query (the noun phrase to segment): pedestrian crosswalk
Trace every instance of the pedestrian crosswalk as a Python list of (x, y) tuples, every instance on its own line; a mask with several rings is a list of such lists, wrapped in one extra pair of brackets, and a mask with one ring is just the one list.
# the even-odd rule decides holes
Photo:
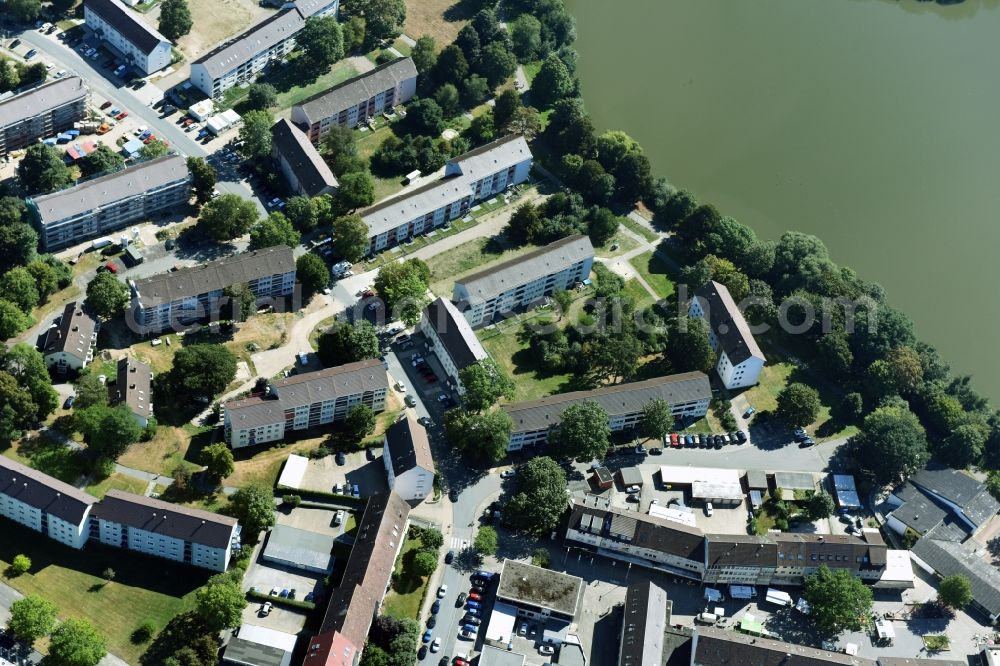
[(452, 537), (451, 542), (451, 549), (456, 550), (463, 550), (469, 546), (469, 541), (460, 537)]

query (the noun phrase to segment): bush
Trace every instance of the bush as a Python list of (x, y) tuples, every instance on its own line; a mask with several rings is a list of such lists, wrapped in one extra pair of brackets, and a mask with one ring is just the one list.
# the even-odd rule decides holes
[(149, 620), (144, 620), (132, 633), (130, 639), (133, 644), (143, 644), (151, 640), (156, 630), (155, 624)]
[(17, 554), (13, 559), (7, 570), (7, 572), (10, 577), (14, 577), (22, 575), (26, 573), (30, 570), (32, 563), (31, 559), (27, 555), (21, 554)]
[(282, 504), (286, 504), (294, 508), (300, 505), (302, 500), (301, 496), (292, 494), (287, 494), (282, 497)]

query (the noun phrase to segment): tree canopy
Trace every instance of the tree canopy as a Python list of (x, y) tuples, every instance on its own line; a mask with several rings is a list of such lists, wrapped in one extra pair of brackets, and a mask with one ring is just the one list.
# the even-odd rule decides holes
[(324, 72), (344, 55), (343, 37), (340, 26), (335, 17), (331, 16), (314, 16), (306, 19), (305, 24), (297, 34), (295, 40), (297, 48), (303, 50), (303, 55), (317, 72)]
[(263, 109), (257, 109), (246, 112), (243, 116), (242, 123), (239, 129), (239, 139), (243, 142), (240, 151), (243, 157), (248, 160), (257, 160), (266, 158), (271, 154), (272, 146), (272, 139), (271, 128), (274, 124), (274, 118), (270, 111)]
[(219, 242), (226, 242), (239, 237), (248, 232), (256, 223), (258, 219), (258, 212), (254, 203), (236, 194), (224, 194), (208, 202), (202, 209), (197, 226), (213, 239)]
[(410, 259), (402, 263), (392, 262), (381, 267), (374, 281), (374, 288), (385, 304), (387, 311), (392, 313), (393, 318), (398, 318), (410, 326), (414, 325), (419, 321), (422, 311), (428, 300), (426, 294), (428, 288), (430, 273), (426, 265), (420, 259)]
[(498, 536), (496, 531), (493, 527), (487, 526), (483, 526), (478, 529), (473, 545), (476, 551), (482, 555), (491, 557), (496, 555), (498, 548)]
[(123, 312), (128, 305), (130, 300), (129, 288), (113, 274), (109, 272), (99, 273), (88, 283), (85, 302), (86, 306), (96, 314), (106, 320), (110, 319)]
[(247, 533), (254, 535), (272, 526), (275, 522), (274, 509), (274, 495), (269, 489), (262, 486), (252, 485), (241, 488), (230, 497), (229, 507), (233, 516), (239, 519)]
[(481, 413), (467, 412), (461, 409), (451, 409), (444, 415), (444, 428), (449, 441), (456, 449), (464, 451), (472, 457), (482, 461), (491, 463), (501, 460), (506, 453), (513, 424), (510, 416), (505, 411), (497, 409)]
[(252, 109), (267, 109), (277, 105), (277, 90), (271, 83), (255, 82), (248, 87), (247, 99), (246, 103)]
[(312, 253), (306, 253), (298, 258), (296, 262), (296, 276), (302, 287), (303, 293), (307, 297), (320, 292), (326, 287), (329, 281), (329, 274), (326, 264), (321, 257)]
[(215, 169), (202, 157), (188, 157), (186, 163), (189, 171), (192, 177), (192, 186), (198, 203), (203, 204), (210, 200), (216, 184), (217, 178)]
[(10, 619), (7, 626), (8, 630), (19, 640), (24, 642), (30, 646), (34, 641), (50, 634), (56, 625), (57, 613), (57, 607), (51, 602), (36, 595), (28, 595), (10, 604)]
[(242, 612), (247, 605), (246, 597), (236, 582), (214, 582), (210, 582), (196, 591), (195, 598), (195, 613), (202, 622), (207, 630), (214, 633), (225, 629), (240, 626), (242, 619)]
[(463, 400), (468, 409), (475, 411), (482, 411), (497, 403), (502, 398), (510, 399), (514, 397), (515, 385), (513, 381), (501, 367), (491, 358), (486, 358), (466, 367), (459, 371), (459, 378), (465, 390)]
[(940, 582), (938, 588), (938, 602), (946, 606), (957, 610), (962, 609), (969, 605), (973, 599), (973, 592), (969, 579), (961, 574), (944, 577)]
[(537, 536), (546, 535), (556, 526), (567, 506), (566, 483), (566, 473), (552, 458), (545, 456), (538, 456), (520, 466), (516, 478), (516, 490), (507, 502), (504, 511), (504, 520), (512, 526), (528, 534)]
[(367, 320), (362, 319), (354, 323), (337, 322), (327, 331), (320, 336), (317, 345), (317, 353), (320, 359), (326, 367), (333, 367), (362, 360), (378, 358), (380, 354), (380, 345), (375, 327)]
[(374, 201), (374, 182), (370, 174), (366, 171), (357, 171), (343, 174), (339, 181), (340, 186), (334, 199), (336, 210), (341, 216), (360, 208), (371, 205)]
[(860, 468), (869, 472), (881, 483), (895, 482), (924, 467), (929, 457), (925, 431), (914, 414), (904, 407), (895, 404), (876, 409), (865, 418), (858, 434), (850, 439), (851, 448)]
[(61, 666), (96, 666), (107, 653), (105, 639), (92, 624), (83, 619), (69, 618), (61, 623), (51, 634), (49, 646), (49, 657)]
[(811, 387), (801, 383), (795, 382), (789, 384), (780, 391), (777, 397), (777, 404), (776, 415), (791, 426), (805, 426), (815, 422), (821, 406), (818, 392)]
[(341, 5), (340, 11), (342, 19), (349, 19), (361, 16), (364, 20), (366, 44), (373, 45), (383, 40), (393, 38), (400, 34), (406, 18), (406, 6), (404, 0), (345, 0)]
[(175, 41), (181, 37), (190, 33), (193, 23), (192, 17), (186, 0), (164, 0), (160, 6), (160, 12), (158, 28), (161, 33), (171, 41)]
[(332, 226), (333, 238), (332, 242), (335, 253), (344, 259), (353, 263), (365, 256), (370, 248), (370, 244), (368, 228), (360, 216), (354, 214), (341, 216), (335, 219)]
[(139, 441), (143, 432), (128, 406), (123, 404), (113, 407), (95, 405), (80, 411), (77, 415), (77, 421), (80, 425), (89, 448), (104, 460), (117, 460), (132, 444)]
[(643, 409), (642, 431), (645, 436), (654, 439), (662, 441), (662, 438), (674, 428), (674, 419), (671, 407), (665, 400), (659, 399), (655, 399), (648, 402)]
[(71, 175), (59, 152), (54, 148), (43, 143), (36, 143), (29, 146), (17, 167), (17, 174), (22, 187), (26, 193), (34, 195), (45, 194), (65, 188), (72, 183)]
[(598, 402), (588, 400), (571, 406), (565, 409), (560, 417), (558, 428), (551, 432), (548, 439), (548, 448), (554, 455), (584, 459), (603, 459), (609, 446), (610, 432), (608, 413)]
[(300, 234), (293, 226), (290, 220), (280, 212), (272, 212), (269, 216), (256, 223), (250, 230), (250, 240), (249, 249), (253, 250), (266, 248), (278, 245), (285, 245), (295, 248), (300, 242), (301, 238)]
[(107, 173), (118, 171), (125, 167), (125, 161), (121, 154), (110, 149), (107, 145), (102, 143), (98, 148), (78, 161), (81, 173), (85, 177), (91, 177)]
[(561, 61), (555, 53), (547, 55), (533, 81), (531, 91), (532, 101), (541, 108), (548, 108), (574, 91), (575, 82), (565, 64)]
[(235, 469), (234, 458), (232, 452), (226, 444), (222, 442), (219, 442), (206, 446), (201, 452), (199, 456), (199, 462), (206, 467), (205, 471), (209, 478), (218, 481), (232, 474)]
[(716, 355), (709, 342), (708, 331), (708, 325), (703, 319), (681, 316), (671, 329), (666, 351), (666, 356), (670, 361), (674, 372), (701, 371), (707, 373), (711, 372), (716, 363)]
[(848, 569), (838, 569), (832, 570), (824, 564), (812, 575), (806, 578), (804, 586), (804, 596), (811, 608), (810, 617), (822, 630), (839, 633), (844, 630), (860, 630), (871, 616), (873, 595), (872, 591)]
[(176, 352), (170, 372), (170, 379), (176, 393), (211, 397), (221, 392), (235, 378), (237, 361), (235, 355), (227, 348), (218, 344), (199, 343), (184, 346)]

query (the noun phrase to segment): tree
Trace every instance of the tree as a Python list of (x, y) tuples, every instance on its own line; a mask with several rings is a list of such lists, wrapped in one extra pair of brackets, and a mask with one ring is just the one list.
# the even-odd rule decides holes
[(451, 409), (444, 415), (444, 428), (449, 441), (456, 449), (464, 451), (474, 458), (487, 462), (498, 462), (506, 453), (513, 424), (510, 416), (504, 410), (494, 410), (483, 413), (467, 412), (461, 409)]
[(230, 497), (230, 508), (233, 516), (238, 518), (245, 528), (248, 534), (256, 535), (262, 530), (269, 528), (274, 524), (274, 499), (270, 490), (261, 486), (252, 485), (240, 489)]
[(678, 318), (676, 323), (670, 332), (666, 353), (674, 372), (700, 371), (708, 373), (716, 366), (716, 356), (710, 345), (708, 335), (708, 327), (704, 319), (683, 316)]
[[(340, 179), (340, 186), (335, 197), (336, 207), (340, 215), (371, 205), (374, 201), (374, 182), (370, 174), (365, 171), (344, 174)], [(367, 227), (366, 229), (366, 241), (367, 239)]]
[(440, 530), (432, 528), (422, 528), (419, 536), (423, 550), (438, 552), (443, 545), (443, 535)]
[(508, 239), (514, 244), (521, 245), (532, 241), (541, 234), (543, 223), (542, 217), (537, 207), (529, 201), (517, 207), (510, 217), (504, 232)]
[(147, 161), (166, 155), (169, 151), (169, 144), (165, 141), (159, 140), (155, 140), (146, 144), (140, 149), (139, 154), (140, 159)]
[(971, 603), (973, 599), (973, 594), (970, 582), (968, 578), (959, 574), (945, 577), (940, 581), (938, 589), (938, 602), (947, 607), (957, 610), (963, 609)]
[(385, 304), (386, 309), (392, 313), (394, 319), (400, 319), (409, 326), (415, 325), (419, 320), (427, 299), (428, 278), (425, 264), (417, 260), (411, 259), (401, 263), (391, 263), (381, 267), (374, 281), (374, 288)]
[(366, 39), (365, 30), (365, 21), (364, 17), (358, 16), (354, 16), (341, 24), (345, 53), (358, 53), (362, 48)]
[(403, 122), (406, 129), (412, 134), (436, 137), (441, 134), (445, 126), (444, 115), (440, 106), (434, 99), (424, 98), (412, 102), (407, 109), (407, 115)]
[(195, 596), (195, 613), (207, 631), (214, 634), (222, 630), (239, 626), (242, 620), (242, 612), (247, 605), (247, 600), (238, 584), (234, 582), (218, 582), (214, 584), (210, 582), (196, 591)]
[(412, 569), (414, 573), (421, 577), (427, 577), (434, 573), (438, 565), (438, 558), (436, 554), (428, 551), (419, 551), (413, 556)]
[(33, 308), (39, 304), (40, 299), (38, 290), (33, 275), (24, 267), (16, 267), (9, 270), (0, 277), (0, 293), (13, 302), (26, 313), (30, 313)]
[(30, 570), (32, 563), (31, 559), (27, 555), (19, 554), (14, 556), (8, 570), (9, 574), (13, 576), (19, 576), (25, 574)]
[(90, 177), (122, 170), (125, 166), (125, 160), (119, 153), (112, 150), (105, 144), (101, 143), (96, 150), (79, 160), (79, 164), (82, 176), (86, 177)]
[(372, 409), (366, 405), (356, 405), (349, 410), (345, 418), (344, 424), (344, 428), (347, 435), (351, 440), (359, 442), (374, 432), (376, 425), (376, 417)]
[(35, 422), (45, 420), (55, 409), (59, 403), (59, 396), (53, 388), (42, 354), (33, 347), (23, 343), (18, 343), (9, 348), (0, 345), (0, 441), (8, 442), (21, 436), (23, 429)]
[(493, 141), (495, 137), (494, 119), (491, 111), (487, 110), (486, 112), (474, 118), (463, 134), (474, 146), (481, 145)]
[[(254, 109), (267, 109), (277, 105), (277, 90), (272, 84), (255, 82), (248, 87), (247, 99), (246, 103), (249, 108)], [(299, 43), (297, 38), (297, 44)]]
[(941, 440), (937, 440), (934, 447), (935, 456), (939, 458), (949, 466), (958, 469), (965, 469), (980, 459), (988, 437), (988, 431), (978, 423), (963, 423), (950, 432)]
[(345, 126), (335, 126), (330, 128), (323, 140), (322, 151), (332, 171), (339, 178), (346, 173), (366, 170), (358, 154), (354, 131)]
[(34, 258), (38, 244), (38, 236), (35, 230), (28, 224), (21, 222), (11, 222), (11, 223), (0, 226), (0, 264), (7, 266), (14, 266), (27, 264)]
[(477, 73), (485, 77), (491, 88), (495, 88), (511, 77), (517, 68), (517, 59), (501, 41), (494, 41), (482, 48), (476, 69)]
[(380, 346), (376, 330), (372, 324), (366, 320), (362, 319), (354, 323), (337, 322), (319, 338), (317, 345), (317, 354), (325, 366), (332, 367), (363, 360), (378, 358), (380, 354)]
[(850, 373), (854, 360), (846, 335), (838, 332), (831, 332), (821, 336), (816, 343), (817, 351), (817, 359), (821, 367), (836, 378), (846, 378)]
[(860, 630), (872, 613), (872, 591), (848, 569), (840, 569), (832, 570), (823, 563), (814, 574), (805, 578), (804, 595), (811, 608), (810, 617), (822, 630), (839, 633), (844, 630)]
[(288, 218), (280, 212), (274, 212), (256, 224), (250, 230), (250, 240), (249, 249), (254, 250), (266, 248), (278, 245), (286, 245), (293, 248), (300, 243), (301, 237)]
[(823, 490), (812, 494), (805, 502), (805, 509), (807, 514), (810, 519), (815, 520), (824, 519), (830, 517), (836, 509), (834, 501), (831, 495)]
[(457, 85), (463, 81), (469, 74), (470, 69), (467, 57), (459, 47), (453, 44), (444, 48), (438, 56), (433, 72), (433, 77), (439, 84), (450, 83)]
[(502, 398), (510, 399), (514, 397), (515, 386), (514, 382), (492, 358), (486, 358), (468, 366), (459, 371), (459, 379), (465, 390), (463, 399), (467, 409), (474, 411), (483, 411), (495, 404)]
[(329, 278), (325, 262), (317, 255), (312, 253), (306, 253), (298, 258), (296, 262), (296, 276), (302, 287), (304, 295), (308, 297), (321, 291), (328, 284)]
[[(286, 203), (283, 214), (287, 218), (294, 229), (301, 231), (309, 231), (313, 229), (318, 222), (318, 207), (313, 205), (312, 201), (308, 197), (300, 195), (296, 195), (289, 198)], [(292, 245), (293, 246), (299, 242), (297, 241)]]
[(460, 101), (458, 90), (454, 84), (446, 83), (439, 87), (434, 96), (434, 99), (441, 109), (445, 117), (453, 117), (459, 110)]
[(61, 623), (51, 634), (49, 648), (49, 657), (57, 664), (61, 666), (96, 666), (107, 653), (105, 639), (88, 621), (74, 618), (70, 618)]
[(777, 400), (776, 415), (790, 425), (795, 426), (805, 426), (814, 422), (819, 414), (820, 404), (818, 392), (813, 388), (798, 382), (789, 384), (778, 393)]
[(896, 388), (902, 393), (907, 394), (915, 392), (923, 382), (923, 369), (919, 354), (912, 348), (908, 346), (901, 346), (890, 350), (885, 360), (889, 364)]
[(176, 352), (170, 374), (171, 384), (178, 395), (188, 393), (193, 396), (213, 396), (219, 393), (232, 382), (236, 374), (237, 359), (231, 351), (222, 345), (201, 343), (184, 346)]
[(532, 535), (547, 535), (558, 523), (560, 518), (567, 508), (566, 481), (565, 471), (551, 458), (546, 456), (540, 456), (531, 459), (519, 468), (516, 480), (516, 491), (506, 504), (504, 512), (504, 520), (515, 528)]
[(528, 62), (534, 59), (541, 48), (541, 23), (529, 13), (524, 13), (510, 25), (509, 29), (513, 50), (520, 62)]
[(271, 128), (274, 124), (274, 119), (270, 111), (263, 109), (258, 109), (245, 112), (239, 131), (239, 140), (243, 142), (240, 151), (245, 160), (258, 160), (266, 158), (271, 154), (272, 146)]
[(858, 434), (849, 440), (853, 454), (861, 469), (872, 473), (880, 483), (893, 483), (924, 467), (929, 457), (925, 432), (914, 414), (904, 407), (897, 405), (890, 405), (874, 410), (865, 418)]
[(142, 430), (127, 406), (122, 404), (115, 407), (93, 406), (81, 411), (86, 413), (79, 419), (88, 445), (100, 458), (113, 461), (125, 453), (129, 446), (138, 441), (142, 435)]
[(57, 290), (58, 286), (58, 276), (52, 266), (44, 260), (36, 259), (27, 265), (26, 268), (34, 281), (39, 297), (39, 302), (45, 302), (49, 296)]
[(607, 173), (600, 163), (595, 160), (585, 160), (574, 177), (574, 184), (589, 202), (601, 205), (607, 205), (611, 200), (615, 190), (615, 180), (612, 174)]
[(617, 187), (616, 197), (623, 202), (629, 204), (648, 198), (653, 186), (652, 166), (648, 158), (640, 152), (627, 154), (619, 163), (614, 172)]
[(301, 50), (311, 66), (317, 73), (324, 73), (337, 61), (343, 57), (344, 53), (343, 36), (336, 18), (332, 16), (314, 16), (306, 19), (305, 24), (295, 37), (296, 47)]
[(224, 289), (223, 293), (229, 300), (230, 311), (233, 321), (245, 321), (255, 313), (257, 309), (257, 298), (253, 291), (245, 283), (238, 283)]
[(487, 526), (481, 526), (477, 532), (473, 545), (476, 551), (482, 555), (491, 556), (495, 556), (498, 549), (498, 536), (496, 531), (493, 527)]
[(225, 443), (219, 442), (205, 447), (201, 452), (199, 456), (199, 462), (206, 467), (205, 471), (208, 477), (217, 482), (231, 475), (235, 469), (233, 453)]
[(224, 194), (206, 203), (201, 212), (198, 225), (209, 237), (219, 242), (226, 242), (239, 237), (248, 232), (258, 222), (258, 212), (254, 203), (236, 194)]
[(70, 173), (59, 152), (53, 147), (40, 143), (35, 143), (28, 147), (17, 168), (17, 173), (22, 187), (26, 193), (34, 195), (45, 194), (62, 189), (70, 185), (72, 181)]
[(116, 572), (112, 567), (107, 567), (102, 571), (101, 576), (103, 579), (109, 583), (113, 581), (116, 577)]
[(535, 138), (541, 131), (541, 120), (540, 115), (535, 107), (521, 107), (516, 109), (511, 117), (503, 127), (502, 132), (505, 134), (521, 134), (529, 141)]
[(587, 401), (569, 406), (560, 417), (558, 427), (549, 435), (548, 442), (549, 449), (554, 455), (584, 459), (603, 459), (609, 445), (610, 431), (608, 414), (600, 404), (595, 401)]
[(483, 46), (501, 37), (503, 33), (497, 14), (491, 6), (487, 6), (476, 12), (471, 21), (471, 25), (475, 30), (480, 39)]
[(546, 57), (533, 81), (531, 91), (531, 98), (533, 102), (544, 108), (549, 106), (573, 92), (575, 85), (573, 78), (563, 62), (553, 53)]
[(365, 21), (365, 35), (367, 44), (372, 45), (383, 40), (394, 38), (399, 35), (406, 18), (406, 6), (404, 0), (347, 0), (341, 4), (341, 14), (343, 18), (363, 17)]
[(483, 103), (490, 97), (492, 90), (487, 80), (483, 77), (476, 74), (471, 74), (461, 82), (461, 92), (463, 103), (469, 108), (477, 106)]
[(654, 439), (661, 440), (669, 432), (673, 429), (674, 423), (674, 419), (671, 407), (665, 400), (659, 399), (653, 399), (643, 407), (642, 433), (647, 437)]
[(88, 283), (85, 305), (97, 315), (106, 320), (110, 319), (123, 312), (130, 302), (129, 288), (113, 274), (109, 272), (103, 272), (98, 274)]
[(370, 248), (370, 240), (368, 228), (359, 215), (345, 215), (335, 219), (332, 226), (332, 245), (335, 253), (344, 259), (353, 263), (359, 260), (367, 254)]
[(37, 20), (40, 14), (41, 6), (40, 0), (7, 0), (6, 5), (7, 10), (16, 18), (21, 21), (30, 22)]
[(190, 33), (193, 23), (192, 17), (189, 9), (186, 0), (164, 0), (160, 7), (159, 30), (167, 39), (175, 42), (181, 37)]
[(473, 62), (478, 59), (482, 44), (479, 34), (474, 26), (468, 23), (460, 30), (453, 43), (460, 51), (469, 62)]
[(186, 162), (189, 171), (192, 177), (192, 186), (198, 203), (203, 204), (211, 199), (217, 180), (217, 176), (214, 168), (203, 157), (188, 157)]
[(602, 246), (606, 243), (617, 233), (619, 226), (619, 218), (610, 209), (602, 207), (594, 207), (588, 214), (587, 219), (588, 229), (588, 233), (594, 245), (598, 246)]
[(520, 96), (516, 90), (512, 89), (505, 90), (496, 97), (495, 104), (493, 108), (496, 129), (499, 130), (507, 124), (517, 110), (523, 108), (523, 106)]
[(26, 329), (30, 324), (30, 318), (14, 303), (6, 299), (0, 299), (0, 340), (5, 340), (17, 336)]
[(30, 646), (37, 640), (51, 633), (56, 624), (57, 608), (52, 602), (35, 595), (28, 595), (10, 604), (10, 619), (7, 625), (7, 629), (14, 637)]
[(437, 59), (435, 39), (430, 36), (425, 35), (418, 38), (414, 46), (411, 50), (410, 56), (419, 74), (425, 74), (429, 72), (433, 69)]

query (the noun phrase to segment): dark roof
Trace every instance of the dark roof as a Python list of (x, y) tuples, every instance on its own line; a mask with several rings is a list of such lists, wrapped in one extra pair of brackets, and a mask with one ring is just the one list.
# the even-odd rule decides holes
[(949, 513), (938, 506), (935, 502), (914, 487), (915, 493), (910, 494), (910, 498), (903, 505), (892, 511), (890, 515), (921, 535), (926, 533), (941, 523)]
[(115, 387), (116, 401), (124, 402), (135, 415), (148, 419), (151, 415), (151, 393), (152, 371), (149, 365), (133, 358), (123, 358), (118, 361)]
[(417, 77), (417, 71), (414, 63), (410, 57), (401, 57), (345, 81), (298, 104), (309, 125), (339, 113), (396, 86), (402, 81)]
[(423, 315), (425, 320), (437, 336), (459, 371), (488, 357), (485, 350), (466, 319), (450, 301), (444, 298), (438, 298), (430, 303), (425, 309)]
[(245, 640), (238, 637), (232, 637), (227, 645), (223, 654), (223, 663), (241, 666), (282, 666), (286, 652), (280, 648)]
[(384, 456), (388, 456), (395, 477), (417, 467), (434, 472), (434, 466), (426, 429), (418, 422), (413, 410), (406, 410), (405, 417), (395, 423), (386, 430)]
[(707, 553), (707, 567), (750, 566), (764, 568), (774, 568), (777, 562), (778, 545), (768, 537), (745, 535), (707, 534), (705, 538)]
[(964, 523), (960, 524), (950, 517), (948, 517), (943, 522), (926, 533), (925, 537), (942, 541), (952, 541), (960, 543), (964, 541), (968, 536), (968, 530)]
[(670, 620), (670, 604), (666, 591), (649, 581), (640, 583), (635, 583), (628, 586), (623, 607), (623, 622), (618, 665), (623, 666), (660, 666), (663, 657), (664, 645), (664, 631)]
[(974, 602), (987, 610), (992, 617), (1000, 616), (1000, 571), (977, 553), (957, 542), (936, 540), (926, 536), (919, 539), (911, 550), (912, 554), (934, 569), (937, 574), (943, 577), (954, 575), (962, 575), (968, 578), (972, 588)]
[(820, 666), (831, 664), (858, 666), (876, 666), (874, 660), (763, 638), (756, 637), (712, 627), (704, 627), (695, 629), (694, 651), (693, 662), (701, 666)]
[(170, 43), (165, 37), (147, 24), (118, 0), (85, 0), (85, 6), (98, 14), (120, 34), (147, 55), (163, 42)]
[(695, 298), (699, 299), (702, 308), (707, 314), (710, 326), (716, 335), (731, 364), (735, 366), (752, 357), (765, 360), (765, 356), (757, 344), (742, 313), (725, 286), (715, 281), (711, 281), (696, 291)]
[(73, 524), (80, 524), (88, 509), (97, 503), (98, 499), (70, 485), (4, 456), (0, 456), (0, 493)]
[(73, 355), (85, 361), (93, 344), (93, 336), (97, 326), (96, 321), (90, 314), (84, 311), (82, 303), (74, 301), (66, 305), (58, 325), (49, 329), (46, 335), (43, 350), (43, 355), (53, 354), (63, 352)]
[[(923, 469), (908, 479), (916, 486), (961, 508), (971, 520), (978, 524), (996, 513), (1000, 507), (996, 501), (989, 496), (990, 502), (980, 502), (980, 496), (984, 494), (988, 495), (984, 485), (970, 476), (961, 471), (950, 469)], [(977, 515), (970, 515), (967, 509), (974, 510)]]
[(885, 562), (885, 545), (871, 545), (863, 539), (848, 535), (823, 535), (800, 533), (782, 533), (771, 537), (777, 548), (777, 565), (782, 566), (785, 562), (796, 561), (796, 566), (811, 567), (824, 564), (831, 568), (857, 571), (867, 566), (871, 561), (870, 551), (877, 552), (883, 566)]
[(746, 470), (746, 480), (749, 489), (768, 489), (768, 484), (766, 472), (760, 470)]
[(305, 134), (288, 120), (283, 118), (277, 121), (271, 130), (274, 150), (284, 157), (294, 171), (296, 178), (308, 196), (313, 197), (321, 194), (331, 188), (335, 189), (339, 185), (335, 175)]
[(117, 490), (110, 490), (94, 510), (94, 515), (100, 519), (128, 526), (145, 531), (215, 548), (228, 548), (238, 521), (234, 518), (201, 510), (181, 506), (144, 496), (137, 495)]
[(614, 507), (606, 500), (595, 497), (573, 498), (571, 507), (572, 512), (567, 525), (574, 529), (624, 541), (638, 547), (647, 548), (701, 563), (703, 559), (705, 538), (700, 529), (671, 521)]
[(964, 660), (935, 660), (923, 658), (893, 657), (879, 656), (877, 660), (879, 666), (968, 666), (968, 662)]

